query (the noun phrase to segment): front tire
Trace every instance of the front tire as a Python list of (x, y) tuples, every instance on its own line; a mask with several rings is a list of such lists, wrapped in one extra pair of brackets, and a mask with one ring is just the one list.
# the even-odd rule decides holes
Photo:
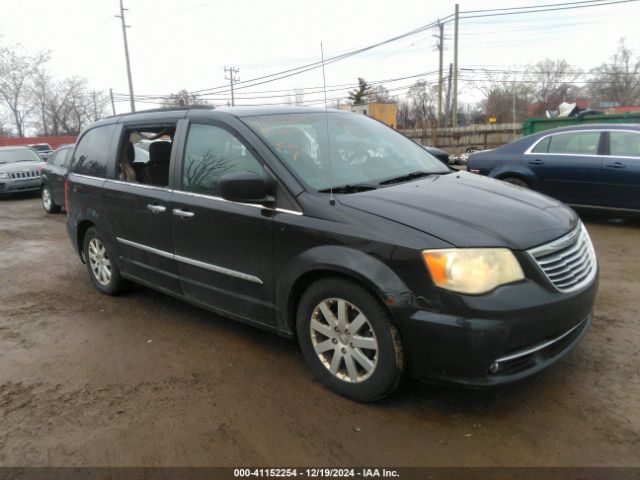
[(41, 189), (41, 198), (43, 207), (46, 212), (51, 214), (60, 212), (61, 207), (54, 202), (49, 188), (47, 185), (43, 185)]
[(315, 375), (325, 386), (342, 395), (357, 401), (370, 402), (389, 395), (398, 387), (404, 373), (404, 358), (402, 344), (399, 333), (388, 311), (373, 294), (357, 283), (340, 278), (326, 278), (311, 285), (304, 293), (299, 303), (296, 323), (298, 340), (305, 359)]
[(115, 295), (121, 292), (126, 285), (126, 281), (121, 276), (118, 267), (114, 261), (114, 257), (104, 241), (102, 235), (95, 227), (92, 227), (85, 233), (83, 249), (85, 261), (90, 278), (97, 290), (106, 295)]

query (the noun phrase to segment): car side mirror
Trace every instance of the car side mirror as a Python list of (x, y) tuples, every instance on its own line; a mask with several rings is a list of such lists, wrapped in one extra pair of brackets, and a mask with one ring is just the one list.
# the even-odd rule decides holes
[(221, 196), (226, 200), (245, 203), (252, 203), (265, 204), (272, 203), (276, 200), (272, 194), (272, 185), (260, 175), (254, 172), (244, 171), (229, 173), (221, 176), (219, 182), (219, 188)]

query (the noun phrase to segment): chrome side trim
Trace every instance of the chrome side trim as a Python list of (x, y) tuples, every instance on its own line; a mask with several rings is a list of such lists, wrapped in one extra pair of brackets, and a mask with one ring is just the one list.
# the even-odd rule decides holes
[(140, 188), (164, 191), (172, 193), (174, 191), (166, 187), (157, 186), (153, 185), (149, 185), (136, 182), (128, 182), (120, 180), (110, 179), (105, 178), (104, 180), (105, 182), (118, 184), (136, 187)]
[(295, 215), (304, 215), (304, 212), (280, 208), (275, 208), (267, 207), (263, 205), (229, 201), (221, 197), (207, 195), (162, 187), (118, 180), (99, 177), (89, 175), (79, 174), (71, 172), (70, 175), (95, 180), (149, 189), (165, 191), (174, 194), (178, 194), (201, 198), (233, 204), (283, 213)]
[(123, 244), (136, 248), (161, 256), (165, 258), (174, 259), (174, 255), (168, 252), (134, 242), (118, 237), (116, 237), (117, 241)]
[(635, 213), (640, 212), (640, 209), (634, 209), (617, 207), (601, 206), (581, 204), (566, 204), (572, 207), (586, 208), (590, 209), (605, 210), (617, 211), (626, 212), (633, 212)]
[(278, 212), (281, 213), (286, 213), (296, 215), (303, 215), (303, 212), (279, 208), (273, 208), (258, 204), (253, 204), (240, 202), (236, 202), (225, 199), (221, 197), (178, 190), (173, 190), (173, 193), (183, 195), (199, 198), (208, 199), (216, 201), (238, 205)]
[[(550, 133), (540, 138), (526, 150), (522, 153), (526, 155), (559, 155), (593, 157), (602, 157), (607, 158), (613, 156), (609, 155), (587, 154), (576, 154), (554, 153), (532, 153), (532, 150), (542, 141), (551, 136), (575, 133), (578, 132), (598, 132), (602, 133), (607, 132), (626, 132), (638, 134), (638, 131), (634, 130), (620, 129), (594, 128), (592, 129), (578, 129), (561, 132)], [(639, 157), (631, 157), (635, 159)]]
[(87, 178), (87, 179), (103, 181), (107, 180), (107, 179), (100, 177), (93, 176), (89, 175), (75, 173), (70, 171), (69, 176), (71, 176), (83, 178)]
[(280, 208), (275, 208), (275, 211), (279, 213), (285, 213), (293, 215), (302, 216), (303, 214), (303, 212)]
[(526, 349), (506, 356), (500, 357), (494, 361), (496, 363), (500, 363), (512, 360), (518, 358), (523, 357), (536, 352), (545, 348), (559, 341), (580, 327), (584, 324), (585, 319), (578, 324), (559, 336), (555, 338), (538, 344)]
[(123, 244), (149, 252), (166, 258), (171, 259), (190, 265), (237, 278), (262, 285), (263, 283), (261, 279), (255, 276), (234, 270), (193, 259), (174, 254), (161, 250), (118, 237), (116, 237), (117, 241)]
[(263, 283), (261, 279), (255, 276), (211, 264), (200, 261), (177, 255), (174, 255), (175, 260), (180, 262), (226, 275), (262, 285)]

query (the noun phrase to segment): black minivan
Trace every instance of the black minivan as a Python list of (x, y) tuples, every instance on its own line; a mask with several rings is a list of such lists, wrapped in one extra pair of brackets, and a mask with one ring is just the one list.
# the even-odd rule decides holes
[(112, 117), (92, 124), (80, 136), (74, 148), (65, 191), (69, 235), (98, 291), (115, 295), (131, 280), (229, 317), (297, 339), (305, 359), (319, 380), (338, 393), (363, 402), (374, 400), (393, 392), (405, 374), (419, 379), (470, 386), (494, 385), (524, 378), (554, 363), (578, 343), (590, 324), (597, 287), (598, 264), (590, 238), (576, 214), (561, 202), (503, 182), (449, 169), (414, 142), (367, 116), (331, 110), (293, 107), (256, 108), (168, 109)]

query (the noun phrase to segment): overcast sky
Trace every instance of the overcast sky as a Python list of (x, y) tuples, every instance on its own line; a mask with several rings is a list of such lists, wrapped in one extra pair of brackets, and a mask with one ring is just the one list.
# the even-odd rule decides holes
[[(453, 13), (455, 0), (400, 0), (392, 1), (352, 0), (347, 2), (336, 0), (311, 1), (301, 0), (125, 0), (134, 89), (136, 94), (167, 94), (181, 89), (200, 90), (225, 84), (224, 65), (238, 66), (240, 80), (247, 80), (319, 60), (321, 41), (327, 57), (380, 41), (411, 30)], [(625, 37), (629, 48), (640, 54), (640, 1), (572, 10), (461, 20), (459, 61), (461, 68), (487, 67), (494, 68), (522, 65), (546, 58), (563, 58), (585, 70), (605, 61), (615, 52), (620, 38)], [(119, 10), (119, 0), (3, 0), (0, 33), (4, 43), (20, 42), (29, 50), (49, 49), (52, 55), (50, 70), (57, 77), (76, 75), (86, 77), (93, 88), (128, 93), (120, 22), (114, 16)], [(438, 60), (432, 29), (326, 67), (327, 86), (354, 83), (359, 75), (371, 81), (411, 76), (437, 70)], [(237, 104), (280, 102), (282, 96), (271, 99), (247, 99), (253, 96), (283, 94), (272, 91), (322, 86), (322, 70), (313, 70), (303, 74), (263, 85), (237, 90)], [(459, 0), (461, 11), (530, 5), (556, 4), (563, 0), (495, 1)], [(445, 26), (445, 65), (453, 58), (453, 22)], [(461, 101), (477, 98), (473, 87), (463, 81), (460, 86)], [(394, 93), (402, 94), (413, 79), (385, 84)], [(217, 104), (227, 103), (228, 94), (224, 93), (211, 98)], [(126, 101), (115, 105), (119, 113), (129, 111)], [(329, 99), (342, 95), (344, 90), (328, 93)], [(306, 94), (305, 100), (321, 99), (321, 95)], [(152, 104), (138, 103), (138, 109), (153, 108)], [(472, 78), (473, 72), (464, 72), (461, 77)], [(435, 75), (425, 77), (435, 81)]]

